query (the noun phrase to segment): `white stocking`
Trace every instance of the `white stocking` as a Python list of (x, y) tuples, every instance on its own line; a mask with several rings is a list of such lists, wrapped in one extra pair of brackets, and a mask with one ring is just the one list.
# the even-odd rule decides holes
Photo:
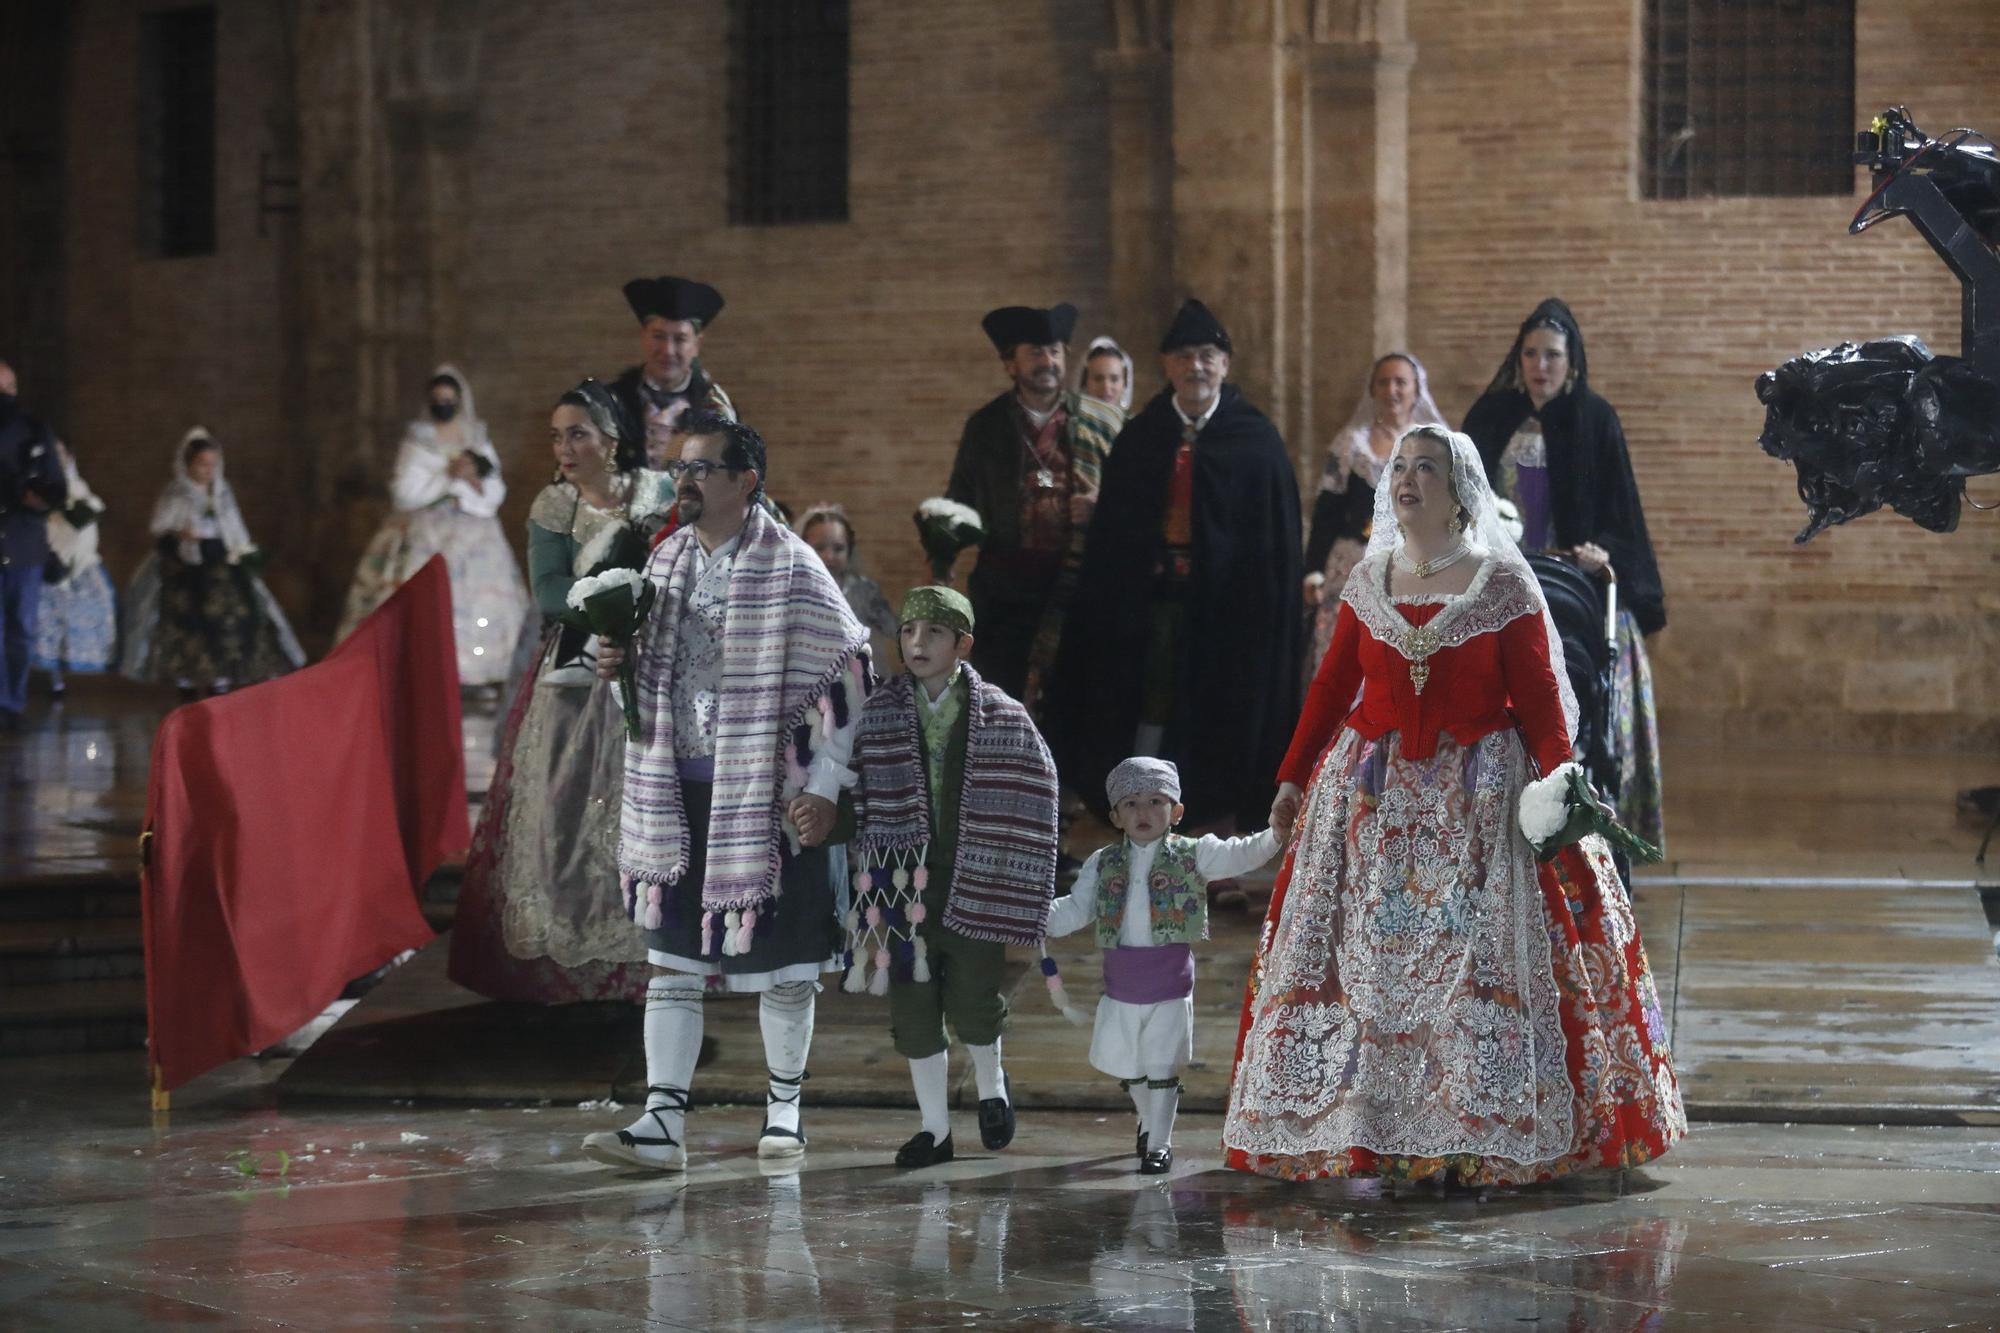
[[(677, 1143), (684, 1142), (684, 1128), (689, 1089), (702, 1041), (704, 984), (699, 978), (686, 974), (667, 973), (654, 976), (648, 984), (643, 1024), (647, 1082), (646, 1113), (638, 1117), (625, 1131), (637, 1138), (669, 1137)], [(666, 1156), (670, 1149), (641, 1145), (633, 1150), (644, 1156)]]
[(934, 1143), (941, 1143), (950, 1133), (948, 1109), (948, 1052), (941, 1051), (932, 1056), (908, 1061), (922, 1122), (921, 1130), (932, 1135)]
[(797, 1132), (800, 1122), (800, 1100), (814, 1024), (817, 983), (809, 980), (781, 984), (763, 992), (760, 998), (760, 1020), (770, 1081), (765, 1123), (772, 1128)]
[(967, 1050), (974, 1067), (978, 1096), (981, 1101), (995, 1098), (1006, 1099), (1005, 1084), (1001, 1061), (1001, 1040), (997, 1037), (991, 1045), (979, 1045), (967, 1044)]

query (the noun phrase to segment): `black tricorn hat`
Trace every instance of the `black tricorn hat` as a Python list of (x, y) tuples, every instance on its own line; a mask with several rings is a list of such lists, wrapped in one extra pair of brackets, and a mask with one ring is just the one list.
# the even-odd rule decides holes
[(1022, 306), (1003, 307), (990, 312), (982, 320), (982, 327), (1002, 357), (1009, 356), (1017, 345), (1026, 344), (1038, 346), (1069, 343), (1078, 316), (1075, 307), (1066, 302), (1046, 309)]
[(638, 278), (624, 284), (623, 293), (632, 311), (641, 324), (651, 317), (658, 316), (671, 320), (693, 321), (705, 329), (724, 306), (724, 299), (714, 287), (691, 279), (674, 276), (663, 276), (656, 278)]
[(1164, 354), (1186, 346), (1216, 345), (1226, 354), (1233, 354), (1233, 348), (1226, 329), (1210, 310), (1199, 300), (1190, 297), (1183, 303), (1162, 339), (1159, 350)]

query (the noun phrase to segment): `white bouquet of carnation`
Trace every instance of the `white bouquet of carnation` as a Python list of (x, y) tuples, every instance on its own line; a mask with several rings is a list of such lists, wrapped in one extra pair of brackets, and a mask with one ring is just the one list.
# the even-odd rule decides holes
[(1625, 850), (1635, 863), (1653, 864), (1662, 860), (1662, 852), (1617, 823), (1612, 809), (1598, 796), (1578, 762), (1564, 762), (1545, 777), (1529, 783), (1522, 792), (1518, 810), (1518, 825), (1540, 862), (1552, 861), (1560, 850), (1592, 834), (1600, 835)]
[(981, 543), (985, 535), (983, 520), (976, 509), (944, 497), (933, 497), (920, 503), (914, 515), (914, 521), (934, 574), (939, 582), (948, 583), (953, 563), (964, 548)]
[(1516, 543), (1522, 542), (1525, 531), (1525, 525), (1517, 505), (1510, 499), (1503, 497), (1497, 497), (1495, 502), (1497, 515), (1501, 525), (1511, 536)]
[(638, 740), (640, 735), (635, 678), (636, 661), (631, 649), (632, 641), (648, 617), (657, 589), (640, 571), (626, 568), (615, 568), (577, 580), (567, 593), (565, 620), (594, 633), (625, 652), (619, 672), (627, 739)]

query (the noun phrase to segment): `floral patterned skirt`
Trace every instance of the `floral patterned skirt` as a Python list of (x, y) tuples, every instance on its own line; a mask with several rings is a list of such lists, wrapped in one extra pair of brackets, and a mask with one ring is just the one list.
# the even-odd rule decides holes
[(1618, 618), (1617, 655), (1613, 663), (1611, 723), (1619, 760), (1621, 785), (1615, 805), (1620, 824), (1663, 851), (1662, 770), (1655, 695), (1649, 659), (1638, 623), (1629, 611), (1621, 611)]
[(1540, 866), (1515, 826), (1519, 795), (1532, 774), (1519, 735), (1500, 731), (1463, 747), (1446, 735), (1428, 760), (1407, 759), (1395, 733), (1373, 742), (1345, 730), (1318, 767), (1271, 902), (1248, 983), (1223, 1141), (1229, 1167), (1291, 1180), (1339, 1176), (1449, 1177), (1471, 1184), (1519, 1184), (1591, 1167), (1633, 1166), (1658, 1156), (1685, 1133), (1685, 1118), (1654, 987), (1627, 895), (1601, 839), (1589, 838)]
[(625, 743), (623, 719), (608, 682), (562, 687), (539, 679), (556, 637), (551, 630), (535, 667), (522, 681), (502, 727), (496, 765), (470, 847), (452, 932), (448, 968), (452, 980), (490, 998), (547, 1003), (643, 998), (650, 976), (644, 937), (624, 911), (616, 861)]
[(107, 671), (114, 664), (117, 633), (116, 597), (108, 572), (100, 562), (42, 590), (36, 638), (30, 663), (39, 670), (83, 673)]

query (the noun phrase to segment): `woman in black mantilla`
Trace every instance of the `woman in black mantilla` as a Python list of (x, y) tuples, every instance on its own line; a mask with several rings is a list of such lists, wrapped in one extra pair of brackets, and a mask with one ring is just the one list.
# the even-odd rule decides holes
[(1549, 297), (1524, 321), (1505, 362), (1466, 416), (1463, 429), (1476, 443), (1496, 494), (1513, 499), (1521, 512), (1524, 551), (1563, 551), (1586, 572), (1615, 580), (1619, 605), (1618, 652), (1613, 675), (1613, 737), (1620, 758), (1621, 788), (1616, 801), (1620, 822), (1655, 846), (1663, 846), (1660, 762), (1655, 701), (1644, 638), (1665, 626), (1664, 593), (1617, 412), (1589, 387), (1587, 358), (1580, 328), (1564, 301)]

